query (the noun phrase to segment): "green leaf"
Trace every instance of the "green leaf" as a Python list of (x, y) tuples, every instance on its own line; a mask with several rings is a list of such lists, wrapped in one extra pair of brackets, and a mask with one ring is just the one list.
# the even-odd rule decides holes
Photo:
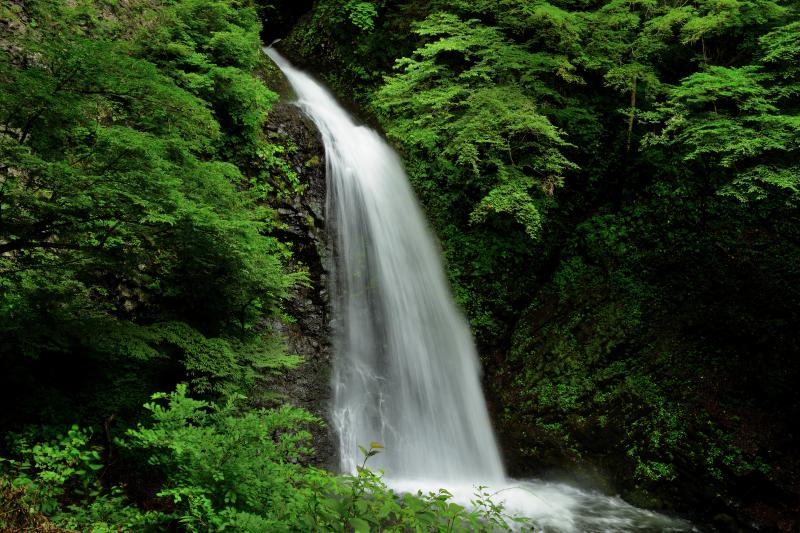
[(366, 521), (360, 518), (356, 517), (351, 517), (349, 520), (349, 524), (353, 529), (355, 533), (369, 533), (370, 529), (370, 524)]

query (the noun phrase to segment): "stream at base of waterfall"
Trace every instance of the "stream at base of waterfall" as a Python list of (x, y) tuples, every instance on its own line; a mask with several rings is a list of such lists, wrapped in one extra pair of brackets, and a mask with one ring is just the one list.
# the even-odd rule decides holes
[(468, 324), (454, 302), (443, 269), (439, 247), (414, 196), (399, 157), (373, 129), (357, 124), (325, 87), (289, 63), (272, 47), (263, 49), (286, 76), (297, 97), (296, 105), (313, 121), (320, 132), (326, 152), (327, 197), (326, 214), (333, 257), (331, 302), (334, 324), (333, 404), (330, 420), (339, 440), (340, 468), (353, 473), (361, 459), (359, 448), (379, 441), (385, 448), (368, 463), (385, 471), (384, 481), (397, 492), (449, 490), (456, 502), (469, 505), (476, 488), (482, 485), (509, 514), (528, 517), (537, 528), (553, 531), (692, 531), (687, 523), (633, 507), (617, 497), (610, 497), (565, 485), (532, 480), (512, 480), (506, 476), (481, 388), (479, 361)]

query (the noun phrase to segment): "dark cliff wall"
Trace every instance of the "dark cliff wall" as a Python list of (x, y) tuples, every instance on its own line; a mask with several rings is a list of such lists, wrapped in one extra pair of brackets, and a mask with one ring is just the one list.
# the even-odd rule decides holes
[(267, 84), (283, 97), (271, 110), (266, 129), (272, 141), (285, 147), (285, 157), (305, 190), (284, 199), (278, 207), (281, 222), (285, 225), (279, 235), (284, 242), (291, 243), (294, 263), (308, 270), (310, 283), (307, 287), (295, 287), (286, 311), (295, 321), (280, 321), (274, 325), (285, 337), (289, 354), (299, 355), (305, 360), (303, 364), (272, 382), (270, 388), (292, 403), (307, 410), (326, 421), (326, 426), (312, 428), (316, 456), (312, 462), (321, 466), (334, 466), (336, 454), (332, 432), (327, 425), (331, 393), (330, 374), (332, 355), (328, 290), (329, 256), (324, 216), (326, 192), (325, 159), (324, 149), (318, 132), (311, 121), (291, 103), (292, 95), (287, 83), (276, 67), (266, 75)]

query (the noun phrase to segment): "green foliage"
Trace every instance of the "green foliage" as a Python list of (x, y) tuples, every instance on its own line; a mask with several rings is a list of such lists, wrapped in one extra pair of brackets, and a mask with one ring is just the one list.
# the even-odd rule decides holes
[(380, 475), (366, 467), (369, 458), (384, 450), (381, 444), (374, 442), (362, 450), (365, 459), (355, 475), (336, 476), (323, 470), (301, 465), (304, 457), (310, 454), (308, 425), (320, 422), (307, 412), (286, 406), (271, 410), (246, 409), (238, 397), (219, 404), (187, 397), (187, 385), (179, 385), (174, 393), (157, 393), (145, 407), (152, 417), (116, 441), (119, 450), (145, 460), (145, 468), (163, 480), (156, 497), (167, 500), (169, 511), (144, 511), (125, 497), (122, 487), (105, 488), (100, 482), (102, 449), (90, 444), (90, 433), (74, 425), (67, 434), (43, 443), (29, 444), (34, 435), (17, 436), (11, 448), (18, 459), (4, 459), (4, 475), (0, 475), (0, 488), (15, 499), (2, 524), (10, 524), (22, 505), (44, 531), (50, 526), (93, 531), (156, 531), (172, 525), (187, 531), (297, 531), (302, 530), (355, 531), (487, 531), (510, 530), (513, 523), (525, 523), (524, 519), (508, 516), (485, 487), (478, 487), (469, 508), (455, 503), (447, 491), (399, 495), (387, 487)]
[(374, 20), (378, 14), (377, 9), (374, 3), (357, 0), (348, 0), (344, 6), (351, 23), (362, 31), (371, 31), (374, 27)]
[[(798, 284), (798, 113), (800, 41), (797, 5), (776, 0), (608, 1), (452, 0), (412, 1), (318, 0), (285, 42), (340, 94), (370, 110), (403, 155), (412, 181), (442, 242), (450, 278), (487, 356), (487, 381), (504, 413), (500, 424), (512, 463), (524, 469), (580, 464), (608, 470), (621, 488), (637, 487), (679, 506), (762, 508), (751, 497), (753, 481), (785, 493), (796, 477), (796, 438), (788, 436), (797, 418)], [(277, 97), (257, 79), (264, 70), (256, 11), (283, 22), (300, 12), (284, 3), (207, 0), (60, 2), (36, 0), (0, 5), (0, 286), (1, 401), (0, 426), (13, 430), (31, 422), (64, 429), (76, 419), (117, 434), (130, 423), (151, 393), (185, 381), (190, 387), (148, 403), (154, 420), (131, 431), (127, 453), (135, 471), (149, 457), (163, 512), (142, 512), (112, 480), (101, 489), (87, 464), (99, 464), (82, 429), (65, 437), (7, 450), (14, 457), (0, 483), (12, 528), (262, 530), (448, 530), (510, 525), (502, 511), (479, 493), (470, 512), (444, 494), (397, 495), (366, 464), (356, 475), (339, 477), (304, 467), (307, 415), (296, 410), (250, 411), (232, 399), (256, 386), (262, 376), (296, 364), (267, 325), (282, 318), (282, 302), (304, 275), (286, 272), (287, 247), (268, 235), (281, 229), (270, 203), (290, 199), (304, 188), (286, 157), (294, 148), (263, 133), (264, 120)], [(742, 518), (748, 524), (771, 513)]]
[[(647, 334), (641, 329), (646, 298), (657, 296), (653, 288), (639, 286), (629, 278), (604, 279), (598, 270), (574, 259), (566, 264), (543, 293), (544, 302), (537, 302), (532, 309), (545, 305), (557, 305), (559, 321), (544, 325), (533, 322), (516, 331), (510, 367), (522, 369), (513, 381), (514, 389), (504, 393), (513, 399), (518, 409), (505, 413), (507, 423), (522, 424), (538, 438), (555, 443), (565, 456), (581, 456), (585, 438), (602, 439), (604, 446), (617, 449), (630, 463), (628, 475), (640, 486), (651, 486), (658, 482), (673, 481), (683, 473), (674, 462), (676, 456), (690, 456), (703, 463), (706, 470), (701, 475), (722, 480), (722, 468), (742, 476), (755, 468), (731, 442), (730, 436), (715, 428), (707, 412), (690, 415), (680, 398), (670, 394), (670, 390), (686, 390), (690, 378), (675, 371), (674, 364), (681, 359), (662, 346), (662, 353), (654, 353), (653, 343), (643, 348), (651, 353), (626, 353), (625, 344)], [(535, 337), (529, 331), (538, 329)]]
[[(281, 305), (292, 285), (305, 282), (305, 274), (286, 272), (287, 247), (268, 234), (276, 229), (276, 213), (262, 203), (277, 187), (296, 188), (297, 183), (275, 187), (288, 174), (280, 170), (279, 153), (262, 132), (268, 109), (277, 98), (253, 73), (262, 58), (255, 12), (232, 1), (184, 1), (159, 6), (29, 2), (26, 22), (6, 38), (9, 44), (0, 49), (0, 304), (0, 360), (15, 371), (4, 376), (5, 389), (36, 387), (49, 396), (24, 407), (36, 411), (38, 401), (50, 403), (62, 393), (35, 373), (34, 366), (70, 360), (76, 376), (95, 366), (103, 377), (87, 388), (83, 403), (90, 412), (105, 403), (99, 416), (136, 410), (150, 391), (133, 376), (144, 371), (159, 383), (159, 372), (170, 375), (177, 363), (199, 392), (219, 394), (248, 390), (262, 372), (298, 362), (283, 355), (280, 340), (262, 326), (266, 317), (281, 317)], [(106, 380), (115, 384), (116, 394), (91, 390)]]
[[(293, 27), (291, 32), (282, 42), (281, 47), (321, 67), (314, 70), (323, 75), (328, 85), (341, 94), (346, 94), (348, 99), (364, 105), (369, 105), (371, 92), (381, 84), (384, 74), (399, 55), (398, 50), (411, 50), (413, 44), (408, 40), (409, 26), (415, 19), (407, 11), (418, 12), (419, 5), (378, 0), (325, 0), (314, 3), (314, 8)], [(327, 68), (336, 64), (335, 68)]]
[(171, 500), (182, 525), (187, 531), (284, 531), (307, 530), (343, 531), (350, 527), (359, 532), (373, 528), (386, 531), (464, 531), (509, 529), (509, 518), (484, 489), (477, 491), (473, 511), (450, 501), (451, 495), (444, 491), (427, 494), (397, 494), (386, 487), (380, 476), (366, 467), (367, 460), (384, 449), (379, 443), (371, 443), (369, 449), (361, 448), (365, 459), (355, 475), (335, 476), (322, 470), (301, 466), (298, 461), (309, 452), (307, 425), (318, 421), (302, 410), (286, 407), (277, 410), (241, 411), (234, 400), (220, 406), (186, 397), (186, 386), (179, 386), (175, 393), (157, 395), (145, 406), (152, 414), (152, 423), (129, 431), (124, 447), (147, 453), (148, 464), (163, 473), (167, 482), (158, 495)]
[[(481, 197), (471, 216), (472, 222), (482, 222), (491, 213), (508, 213), (521, 223), (530, 236), (537, 237), (541, 228), (541, 210), (543, 199), (562, 183), (562, 173), (572, 166), (559, 151), (565, 144), (556, 128), (536, 110), (535, 102), (538, 86), (535, 80), (536, 72), (552, 66), (548, 57), (528, 52), (505, 39), (497, 29), (479, 25), (476, 20), (464, 21), (455, 16), (441, 13), (430, 16), (415, 29), (418, 34), (431, 42), (416, 50), (413, 57), (400, 61), (397, 66), (401, 73), (389, 79), (376, 97), (376, 104), (387, 120), (389, 136), (408, 147), (415, 158), (442, 158), (455, 164), (461, 178), (478, 190)], [(445, 184), (456, 180), (456, 176), (438, 177)], [(496, 79), (510, 81), (502, 84), (494, 83)]]
[[(500, 427), (512, 465), (524, 473), (576, 464), (610, 473), (621, 487), (639, 487), (652, 496), (636, 500), (652, 506), (660, 497), (685, 508), (737, 500), (759, 505), (747, 490), (756, 481), (780, 491), (795, 477), (796, 438), (776, 450), (771, 432), (791, 427), (798, 415), (794, 382), (800, 373), (794, 354), (800, 342), (791, 325), (798, 317), (798, 167), (798, 12), (795, 3), (770, 0), (674, 3), (601, 1), (436, 0), (385, 5), (371, 34), (338, 38), (333, 1), (320, 1), (290, 39), (298, 54), (312, 59), (338, 93), (368, 105), (403, 156), (413, 184), (439, 236), (456, 297), (469, 316), (483, 350), (492, 399), (504, 414)], [(775, 511), (791, 521), (792, 511), (773, 502)]]
[(22, 531), (34, 531), (46, 533), (61, 531), (44, 514), (37, 512), (30, 504), (30, 499), (25, 489), (14, 486), (13, 482), (4, 476), (0, 475), (0, 511), (0, 527), (5, 530)]
[[(165, 520), (158, 513), (142, 511), (130, 505), (119, 486), (106, 491), (101, 481), (101, 475), (104, 468), (101, 458), (102, 449), (91, 444), (91, 432), (74, 425), (65, 433), (47, 441), (32, 444), (33, 434), (10, 435), (10, 448), (16, 459), (1, 459), (3, 466), (0, 483), (8, 492), (15, 507), (25, 506), (24, 514), (38, 514), (50, 516), (50, 520), (40, 520), (36, 530), (52, 530), (85, 528), (100, 532), (143, 530), (156, 526)], [(0, 524), (4, 528), (21, 527), (20, 517), (10, 518), (5, 515)], [(22, 514), (20, 510), (12, 508), (10, 512), (11, 516)]]
[(54, 441), (31, 444), (23, 437), (18, 437), (12, 447), (23, 459), (5, 461), (14, 476), (13, 486), (25, 488), (28, 496), (37, 499), (36, 504), (43, 513), (51, 514), (59, 507), (59, 497), (63, 496), (67, 490), (78, 497), (87, 498), (97, 496), (99, 489), (97, 471), (103, 467), (99, 452), (89, 448), (90, 435), (86, 431), (73, 424), (66, 434), (58, 437)]
[(154, 396), (154, 400), (167, 400), (166, 406), (159, 402), (147, 403), (145, 407), (153, 416), (153, 425), (128, 431), (127, 447), (149, 451), (148, 463), (166, 475), (167, 485), (158, 495), (173, 499), (188, 530), (203, 529), (202, 524), (214, 524), (213, 529), (222, 529), (225, 523), (247, 521), (250, 515), (261, 516), (256, 522), (271, 529), (276, 527), (279, 517), (292, 512), (294, 504), (290, 484), (302, 474), (297, 460), (311, 452), (306, 443), (311, 435), (301, 427), (316, 421), (307, 413), (287, 407), (273, 411), (249, 411), (239, 417), (233, 399), (224, 405), (213, 406), (207, 402), (187, 398), (185, 385), (171, 395), (161, 394)]
[(797, 80), (792, 80), (790, 69), (777, 74), (769, 70), (793, 56), (792, 48), (786, 45), (786, 33), (799, 36), (797, 24), (784, 27), (763, 37), (760, 56), (767, 66), (751, 65), (736, 68), (712, 66), (685, 78), (671, 91), (664, 112), (665, 127), (659, 135), (650, 138), (651, 144), (666, 144), (678, 150), (685, 160), (711, 172), (712, 183), (719, 193), (732, 196), (743, 202), (752, 200), (771, 201), (778, 200), (793, 204), (797, 202), (798, 184), (797, 154), (800, 147), (800, 116), (796, 106), (785, 100), (785, 95), (795, 93)]

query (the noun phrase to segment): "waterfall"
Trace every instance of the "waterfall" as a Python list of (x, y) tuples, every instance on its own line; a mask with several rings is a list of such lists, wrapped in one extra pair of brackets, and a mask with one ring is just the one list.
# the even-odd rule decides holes
[(334, 343), (335, 357), (333, 372), (334, 401), (332, 421), (338, 435), (342, 470), (354, 471), (361, 458), (358, 446), (377, 441), (386, 448), (370, 464), (384, 469), (388, 477), (499, 481), (505, 476), (481, 387), (478, 358), (467, 322), (454, 303), (443, 269), (439, 249), (411, 190), (399, 157), (376, 132), (355, 122), (326, 89), (304, 73), (292, 67), (272, 48), (267, 53), (285, 73), (298, 97), (298, 105), (314, 122), (321, 133), (326, 152), (328, 197), (326, 217), (332, 232), (334, 261), (332, 310), (337, 320)]
[(533, 518), (537, 526), (556, 531), (692, 531), (686, 523), (641, 510), (618, 499), (556, 483), (507, 480), (481, 388), (479, 359), (467, 324), (454, 302), (444, 275), (439, 248), (413, 195), (399, 157), (376, 132), (355, 122), (320, 83), (296, 68), (271, 47), (264, 51), (282, 70), (297, 95), (297, 104), (320, 130), (326, 153), (328, 195), (326, 211), (334, 258), (332, 310), (335, 318), (332, 424), (339, 438), (340, 468), (349, 473), (363, 460), (358, 447), (378, 441), (384, 448), (368, 465), (385, 470), (386, 483), (400, 491), (448, 489), (457, 500), (468, 505), (476, 485), (491, 486), (508, 510)]

